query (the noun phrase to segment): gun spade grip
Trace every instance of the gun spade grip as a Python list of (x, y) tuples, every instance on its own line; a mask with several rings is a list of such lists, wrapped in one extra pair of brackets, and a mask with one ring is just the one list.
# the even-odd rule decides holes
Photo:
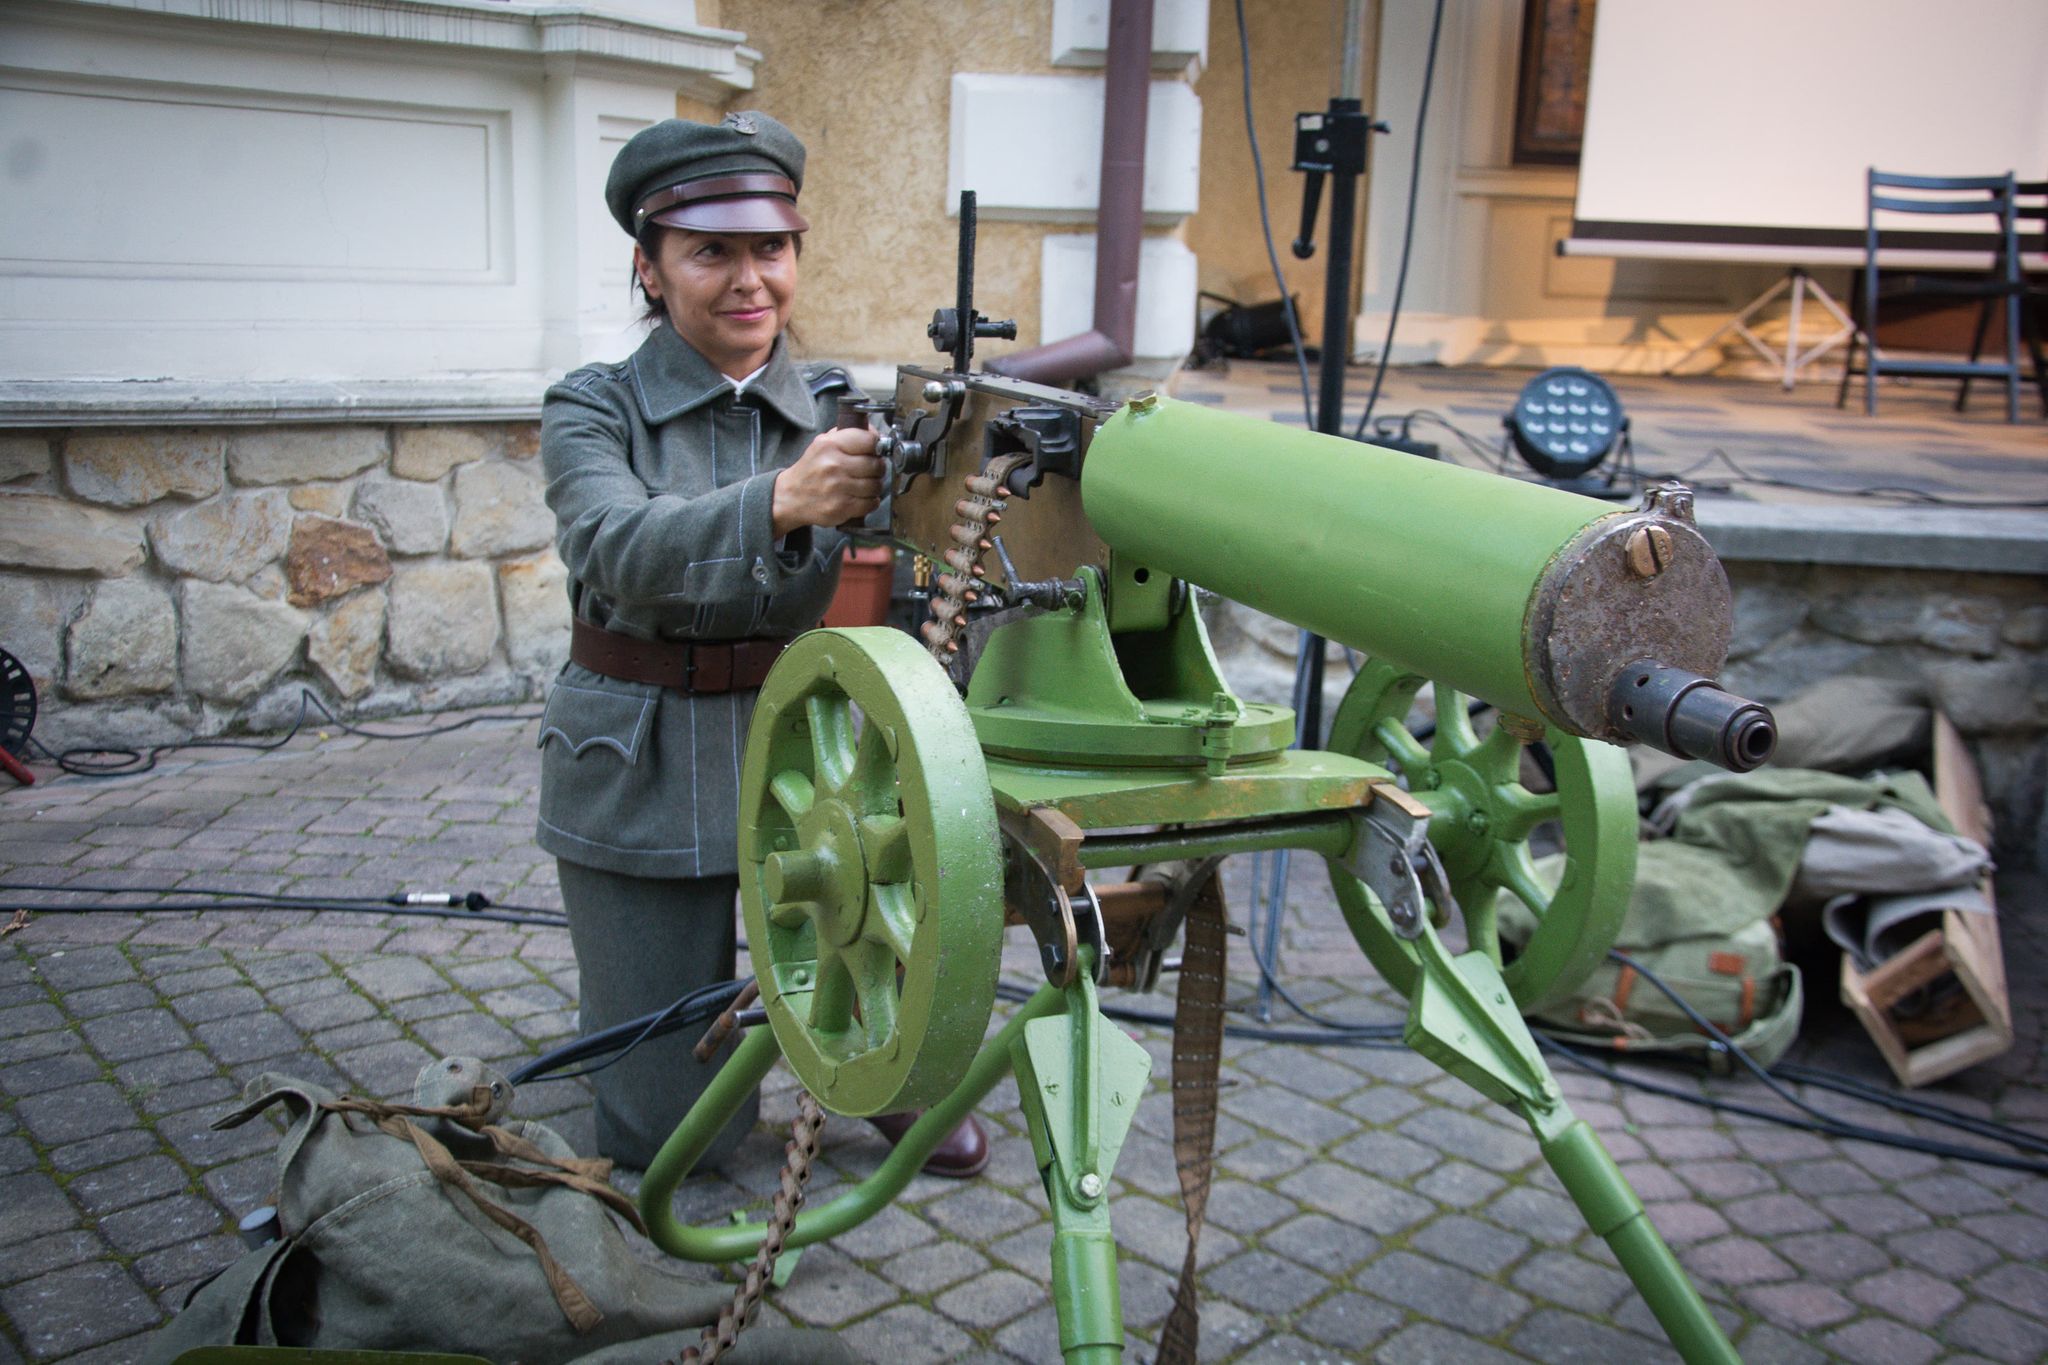
[[(863, 399), (847, 396), (837, 398), (833, 429), (867, 429), (869, 425), (868, 413), (862, 409)], [(867, 533), (870, 529), (866, 518), (840, 524), (836, 529), (851, 534)]]

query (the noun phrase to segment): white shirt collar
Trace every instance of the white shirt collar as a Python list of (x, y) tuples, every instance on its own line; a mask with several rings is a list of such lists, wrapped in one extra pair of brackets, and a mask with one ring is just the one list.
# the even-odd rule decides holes
[(764, 373), (769, 366), (765, 363), (744, 377), (736, 380), (727, 376), (727, 381), (732, 387), (736, 396), (744, 395), (748, 388)]

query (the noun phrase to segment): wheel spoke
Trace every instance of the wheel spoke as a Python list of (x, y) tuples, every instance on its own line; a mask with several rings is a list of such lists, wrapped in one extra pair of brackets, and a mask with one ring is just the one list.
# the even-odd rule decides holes
[(1401, 718), (1389, 717), (1378, 722), (1374, 728), (1373, 735), (1386, 749), (1397, 767), (1405, 773), (1412, 775), (1419, 773), (1430, 766), (1431, 760), (1428, 753), (1406, 728)]
[(780, 902), (772, 905), (768, 913), (769, 921), (779, 928), (796, 928), (801, 926), (807, 918), (806, 902)]
[(838, 953), (825, 950), (821, 949), (816, 968), (816, 988), (813, 994), (810, 1022), (813, 1032), (824, 1035), (844, 1034), (853, 1024), (852, 1016), (856, 995), (856, 985), (849, 973), (847, 965)]
[(804, 700), (816, 773), (821, 785), (834, 792), (842, 790), (851, 777), (855, 760), (855, 738), (851, 708), (844, 697), (815, 695)]
[(1497, 787), (1513, 782), (1518, 771), (1522, 743), (1504, 726), (1497, 726), (1469, 752), (1468, 761), (1490, 786)]
[(1542, 823), (1559, 818), (1562, 804), (1560, 795), (1556, 792), (1536, 793), (1515, 782), (1496, 787), (1496, 805), (1502, 816), (1497, 827), (1501, 839), (1510, 842), (1518, 842), (1526, 839), (1531, 831)]
[(1464, 695), (1449, 687), (1439, 684), (1433, 689), (1436, 705), (1436, 731), (1431, 747), (1432, 754), (1447, 754), (1451, 756), (1463, 756), (1472, 752), (1479, 745)]
[(894, 760), (890, 756), (884, 727), (871, 716), (866, 721), (858, 740), (851, 774), (852, 780), (861, 790), (863, 796), (874, 798), (877, 804), (887, 795), (890, 809), (894, 806), (893, 795), (897, 782)]
[(1495, 868), (1501, 884), (1516, 895), (1540, 919), (1549, 909), (1554, 893), (1543, 884), (1526, 844), (1503, 845), (1496, 853)]
[(1468, 949), (1484, 952), (1497, 967), (1501, 964), (1501, 952), (1496, 922), (1495, 888), (1482, 874), (1454, 880), (1453, 889), (1466, 933)]
[(848, 946), (843, 955), (843, 961), (859, 1003), (861, 1029), (869, 1049), (883, 1045), (895, 1031), (898, 993), (897, 956), (888, 946), (863, 939)]
[(769, 782), (770, 793), (792, 821), (799, 820), (812, 809), (815, 797), (815, 790), (809, 778), (799, 771), (792, 769), (777, 773)]
[(863, 924), (863, 938), (886, 948), (898, 963), (907, 965), (911, 961), (915, 927), (914, 888), (906, 883), (874, 886), (870, 911)]

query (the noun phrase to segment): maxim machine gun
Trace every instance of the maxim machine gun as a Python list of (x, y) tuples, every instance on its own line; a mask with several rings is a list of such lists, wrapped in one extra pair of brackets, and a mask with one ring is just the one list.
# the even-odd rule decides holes
[[(1573, 1117), (1521, 1016), (1564, 996), (1605, 957), (1633, 884), (1637, 815), (1625, 741), (1753, 769), (1775, 741), (1769, 712), (1713, 685), (1730, 633), (1730, 588), (1676, 484), (1653, 491), (1638, 510), (1156, 396), (1115, 403), (970, 370), (973, 339), (999, 328), (972, 311), (971, 220), (964, 221), (961, 296), (931, 329), (951, 367), (902, 367), (893, 397), (861, 407), (895, 473), (886, 535), (933, 569), (925, 642), (888, 628), (814, 630), (791, 645), (763, 685), (745, 754), (740, 803), (742, 905), (766, 1027), (750, 1033), (649, 1170), (641, 1208), (659, 1244), (692, 1260), (739, 1260), (762, 1246), (763, 1228), (679, 1226), (669, 1205), (678, 1181), (779, 1055), (824, 1108), (851, 1116), (929, 1109), (873, 1177), (795, 1221), (788, 1246), (829, 1238), (881, 1210), (969, 1109), (1012, 1069), (1053, 1216), (1051, 1283), (1067, 1361), (1116, 1361), (1124, 1343), (1107, 1198), (1112, 1169), (1152, 1070), (1149, 1055), (1098, 1011), (1098, 988), (1154, 986), (1166, 951), (1186, 928), (1173, 1095), (1204, 1173), (1213, 1125), (1213, 1054), (1220, 1049), (1223, 916), (1212, 873), (1225, 855), (1292, 848), (1323, 857), (1348, 926), (1379, 973), (1408, 1000), (1408, 1045), (1527, 1121), (1548, 1163), (1688, 1360), (1733, 1360), (1735, 1355), (1589, 1125)], [(1366, 654), (1322, 750), (1297, 748), (1291, 711), (1238, 699), (1219, 674), (1194, 589), (1233, 598)], [(1035, 938), (1045, 983), (987, 1041), (1006, 919)], [(1498, 892), (1525, 901), (1540, 925), (1519, 953), (1504, 955), (1494, 922)], [(1517, 780), (1523, 747), (1540, 743), (1553, 755), (1556, 791), (1537, 793)], [(1555, 888), (1536, 871), (1529, 841), (1554, 828), (1567, 856)], [(1412, 701), (1433, 685), (1437, 722), (1426, 742), (1406, 728)], [(1438, 933), (1456, 919), (1470, 948), (1454, 954)], [(1470, 700), (1492, 704), (1498, 722), (1475, 727)]]

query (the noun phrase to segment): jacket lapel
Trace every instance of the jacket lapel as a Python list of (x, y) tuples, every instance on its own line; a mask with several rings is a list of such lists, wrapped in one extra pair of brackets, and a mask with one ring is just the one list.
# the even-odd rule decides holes
[(666, 321), (657, 324), (629, 361), (634, 394), (643, 420), (650, 426), (657, 426), (712, 400), (730, 387), (725, 377), (707, 360), (679, 336)]
[[(629, 363), (636, 404), (646, 425), (658, 426), (730, 392), (730, 381), (665, 322), (659, 323), (632, 356)], [(809, 429), (817, 423), (810, 393), (788, 352), (787, 337), (778, 338), (766, 371), (748, 388), (748, 396), (754, 396), (792, 425)]]

